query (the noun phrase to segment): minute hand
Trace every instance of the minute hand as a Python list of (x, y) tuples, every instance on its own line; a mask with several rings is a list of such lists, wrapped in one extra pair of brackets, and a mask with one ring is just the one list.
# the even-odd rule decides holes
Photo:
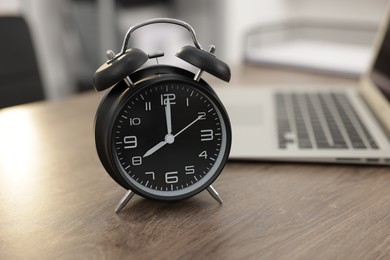
[(201, 116), (197, 118), (185, 127), (180, 131), (173, 136), (171, 134), (167, 134), (164, 141), (162, 141), (147, 151), (143, 156), (144, 157), (145, 157), (149, 156), (157, 151), (167, 144), (171, 144), (174, 142), (175, 138), (176, 137), (192, 125), (196, 122), (202, 118)]
[(184, 131), (203, 117), (200, 116), (198, 117), (193, 121), (177, 133), (174, 135), (175, 138)]

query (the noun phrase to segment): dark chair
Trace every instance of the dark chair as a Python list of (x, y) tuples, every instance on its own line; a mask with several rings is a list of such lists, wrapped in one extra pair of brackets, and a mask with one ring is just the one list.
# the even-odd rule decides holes
[(45, 99), (45, 97), (34, 48), (28, 26), (24, 18), (13, 16), (0, 16), (0, 98), (0, 108), (36, 101)]

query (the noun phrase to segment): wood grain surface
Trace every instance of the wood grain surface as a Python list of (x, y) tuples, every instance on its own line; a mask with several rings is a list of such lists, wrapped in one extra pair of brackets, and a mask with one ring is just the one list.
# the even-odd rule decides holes
[[(0, 259), (390, 259), (390, 172), (388, 167), (252, 162), (229, 162), (214, 185), (224, 200), (222, 207), (205, 191), (199, 195), (183, 201), (170, 203), (147, 200), (136, 195), (119, 215), (114, 213), (114, 207), (125, 191), (114, 182), (104, 170), (97, 156), (94, 145), (93, 127), (94, 115), (102, 94), (87, 93), (64, 100), (31, 104), (0, 110)], [(293, 82), (326, 80), (320, 76), (306, 76), (293, 72), (280, 72), (264, 69), (257, 72), (265, 83), (284, 81)], [(256, 78), (252, 76), (243, 80), (246, 85)], [(240, 71), (244, 74), (255, 68)]]

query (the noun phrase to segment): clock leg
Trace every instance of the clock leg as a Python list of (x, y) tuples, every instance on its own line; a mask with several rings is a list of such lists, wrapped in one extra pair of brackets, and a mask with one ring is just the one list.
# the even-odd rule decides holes
[(134, 194), (134, 192), (130, 190), (129, 189), (123, 197), (122, 197), (117, 206), (115, 209), (115, 213), (118, 214), (127, 204), (133, 196)]
[(214, 189), (212, 185), (211, 185), (207, 187), (207, 190), (214, 199), (221, 205), (223, 204), (223, 201), (216, 190)]

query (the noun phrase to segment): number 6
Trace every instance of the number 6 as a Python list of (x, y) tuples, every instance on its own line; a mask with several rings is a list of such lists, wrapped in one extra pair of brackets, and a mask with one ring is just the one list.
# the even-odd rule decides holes
[(178, 181), (178, 175), (177, 177), (178, 172), (176, 171), (174, 172), (167, 172), (165, 175), (165, 180), (167, 184), (177, 183)]

